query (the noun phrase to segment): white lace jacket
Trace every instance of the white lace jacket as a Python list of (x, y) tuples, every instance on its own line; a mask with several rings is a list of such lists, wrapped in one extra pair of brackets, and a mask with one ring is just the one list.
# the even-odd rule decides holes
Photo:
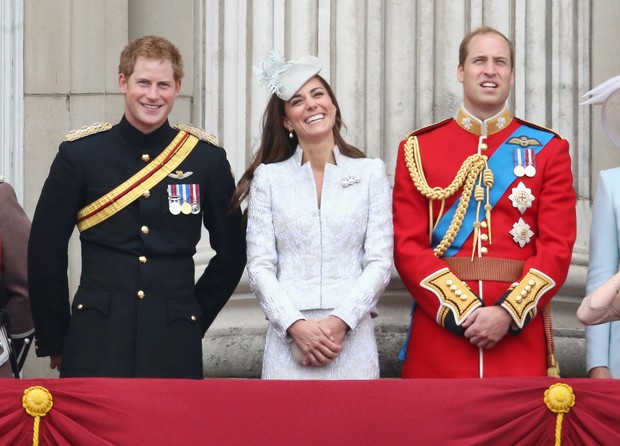
[(339, 317), (354, 329), (362, 317), (370, 313), (376, 314), (376, 302), (390, 280), (393, 250), (393, 236), (391, 194), (384, 163), (374, 159), (355, 159), (344, 156), (334, 147), (336, 165), (328, 164), (325, 169), (320, 210), (317, 204), (317, 193), (310, 163), (301, 164), (302, 150), (298, 147), (293, 157), (283, 162), (261, 165), (256, 169), (249, 193), (247, 238), (248, 270), (251, 288), (258, 299), (267, 319), (272, 323), (279, 336), (285, 338), (288, 327), (297, 320), (304, 318), (299, 310), (318, 309), (333, 309), (332, 314)]

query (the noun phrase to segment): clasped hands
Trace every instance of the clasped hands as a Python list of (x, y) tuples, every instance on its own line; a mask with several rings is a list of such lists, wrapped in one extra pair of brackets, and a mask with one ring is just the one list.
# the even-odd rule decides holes
[(462, 325), (465, 330), (464, 335), (473, 344), (480, 348), (487, 349), (491, 349), (507, 334), (512, 322), (512, 319), (508, 312), (501, 307), (497, 306), (490, 306), (486, 307), (478, 307), (469, 315)]
[(328, 364), (337, 358), (343, 347), (343, 343), (347, 332), (348, 326), (343, 320), (335, 316), (327, 316), (329, 317), (295, 321), (288, 329), (288, 333), (292, 336), (293, 341), (301, 350), (303, 354), (302, 365), (307, 366), (323, 366)]

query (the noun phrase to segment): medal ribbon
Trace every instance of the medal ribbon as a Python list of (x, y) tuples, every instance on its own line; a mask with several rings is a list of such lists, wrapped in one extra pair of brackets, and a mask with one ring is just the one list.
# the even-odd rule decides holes
[(141, 170), (111, 191), (80, 210), (77, 215), (77, 222), (78, 230), (82, 232), (104, 221), (143, 195), (143, 192), (152, 188), (174, 171), (191, 152), (198, 143), (198, 138), (184, 131), (180, 131), (171, 143), (166, 147), (162, 153)]
[(191, 186), (191, 203), (194, 204), (198, 204), (200, 203), (200, 199), (198, 186), (199, 185), (194, 183), (194, 184), (189, 185)]
[[(554, 136), (553, 133), (521, 124), (498, 148), (488, 160), (488, 166), (494, 174), (494, 183), (490, 191), (489, 203), (494, 206), (505, 193), (508, 188), (517, 178), (513, 171), (513, 144), (509, 143), (512, 138), (525, 136), (529, 139), (536, 139), (541, 145), (531, 147), (534, 154), (538, 154)], [(471, 200), (460, 229), (452, 244), (442, 257), (451, 257), (458, 253), (473, 231), (476, 217), (476, 200)], [(441, 241), (448, 229), (458, 206), (458, 199), (442, 217), (433, 232), (431, 245), (434, 249)]]

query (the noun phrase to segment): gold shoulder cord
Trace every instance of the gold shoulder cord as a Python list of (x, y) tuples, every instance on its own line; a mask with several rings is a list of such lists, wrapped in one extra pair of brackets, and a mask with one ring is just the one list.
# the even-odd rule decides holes
[[(479, 154), (473, 154), (464, 161), (451, 184), (447, 188), (431, 187), (427, 182), (422, 165), (418, 141), (416, 136), (409, 136), (404, 146), (404, 156), (411, 177), (416, 188), (421, 194), (429, 199), (429, 240), (432, 240), (432, 233), (444, 213), (446, 199), (454, 195), (462, 186), (463, 190), (454, 216), (448, 230), (441, 241), (434, 250), (435, 257), (441, 257), (451, 245), (460, 229), (470, 201), (472, 194), (478, 203), (474, 239), (474, 250), (476, 245), (480, 224), (478, 217), (482, 201), (485, 195), (482, 183), (487, 187), (487, 203), (484, 207), (490, 235), (490, 213), (491, 207), (488, 201), (488, 190), (493, 184), (493, 175), (487, 164), (487, 156)], [(433, 200), (441, 200), (441, 208), (437, 218), (433, 218)]]

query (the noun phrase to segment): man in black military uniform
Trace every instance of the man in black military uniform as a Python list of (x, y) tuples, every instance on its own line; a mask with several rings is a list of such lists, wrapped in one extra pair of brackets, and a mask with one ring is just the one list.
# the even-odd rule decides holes
[[(60, 147), (42, 191), (33, 220), (29, 248), (30, 297), (36, 332), (36, 351), (38, 356), (51, 356), (50, 367), (59, 369), (61, 378), (89, 376), (203, 378), (201, 338), (236, 288), (245, 264), (245, 239), (240, 212), (230, 211), (230, 201), (235, 185), (225, 153), (214, 138), (191, 126), (170, 127), (168, 118), (180, 89), (183, 72), (182, 58), (177, 48), (167, 40), (156, 36), (146, 36), (132, 42), (122, 51), (119, 69), (119, 87), (125, 98), (125, 114), (117, 125), (97, 124), (70, 133)], [(80, 232), (82, 265), (80, 284), (70, 307), (67, 271), (68, 264), (67, 247), (76, 222)], [(196, 283), (193, 258), (204, 221), (215, 255)]]

